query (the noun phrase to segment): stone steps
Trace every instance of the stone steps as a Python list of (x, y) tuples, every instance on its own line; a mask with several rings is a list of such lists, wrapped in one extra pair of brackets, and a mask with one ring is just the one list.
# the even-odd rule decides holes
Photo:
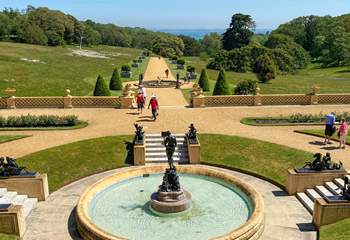
[[(164, 140), (161, 136), (161, 134), (147, 134), (145, 137), (145, 160), (146, 164), (162, 163), (166, 163), (168, 162), (166, 154), (166, 150), (163, 144), (162, 144)], [(186, 138), (185, 134), (173, 134), (177, 140), (177, 146), (174, 153), (173, 158), (174, 163), (181, 164), (185, 164), (189, 162), (188, 157), (188, 152)]]
[(28, 198), (28, 196), (26, 195), (21, 195), (14, 191), (7, 191), (7, 189), (5, 188), (0, 188), (0, 204), (6, 203), (5, 204), (21, 205), (23, 208), (23, 213), (25, 220), (29, 215), (32, 210), (33, 210), (36, 205), (38, 201), (36, 198)]
[(342, 193), (342, 189), (344, 186), (344, 179), (340, 178), (336, 178), (331, 182), (327, 182), (323, 185), (316, 186), (314, 189), (306, 189), (306, 191), (305, 192), (297, 193), (296, 196), (299, 200), (310, 213), (313, 214), (314, 203), (317, 198), (321, 198), (339, 195)]

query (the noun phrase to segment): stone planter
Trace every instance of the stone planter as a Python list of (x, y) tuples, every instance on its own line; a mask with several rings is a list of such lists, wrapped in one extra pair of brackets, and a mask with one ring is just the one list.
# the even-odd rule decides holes
[(144, 61), (142, 59), (138, 59), (138, 63), (142, 63)]
[(191, 75), (190, 79), (197, 79), (197, 74), (193, 73), (191, 73)]
[(132, 76), (132, 72), (121, 72), (121, 77), (124, 78), (131, 78)]
[(185, 68), (185, 66), (183, 65), (177, 65), (177, 69), (180, 70), (186, 69)]
[(133, 63), (131, 66), (135, 68), (139, 67), (139, 63)]

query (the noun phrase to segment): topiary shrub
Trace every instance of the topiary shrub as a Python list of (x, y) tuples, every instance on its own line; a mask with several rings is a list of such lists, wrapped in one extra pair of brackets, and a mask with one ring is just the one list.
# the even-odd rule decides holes
[(231, 94), (228, 83), (226, 79), (225, 69), (221, 69), (218, 76), (214, 90), (213, 95), (229, 95)]
[(177, 62), (178, 65), (185, 65), (185, 60), (183, 59), (178, 59)]
[(237, 95), (255, 95), (256, 93), (257, 85), (257, 81), (251, 80), (246, 80), (238, 83), (234, 90), (234, 94)]
[(121, 78), (119, 73), (118, 68), (115, 68), (112, 74), (112, 76), (110, 80), (109, 87), (110, 90), (122, 90), (123, 88), (123, 86)]
[(110, 90), (109, 89), (105, 81), (101, 75), (99, 75), (96, 81), (95, 87), (93, 95), (96, 96), (111, 96)]
[(210, 91), (210, 88), (208, 76), (206, 69), (202, 69), (200, 77), (198, 82), (199, 86), (204, 90), (202, 91)]
[(130, 72), (131, 70), (131, 69), (130, 65), (124, 65), (121, 67), (121, 71), (124, 72)]
[(4, 117), (0, 117), (0, 128), (24, 128), (29, 127), (27, 128), (38, 127), (56, 127), (71, 126), (75, 126), (82, 122), (74, 115), (63, 116), (51, 115), (38, 115), (40, 116), (33, 115), (27, 114), (29, 115), (13, 116), (9, 116), (6, 118)]
[(196, 71), (195, 67), (189, 65), (188, 67), (187, 65), (187, 72), (194, 73), (195, 73), (195, 69)]
[(263, 54), (256, 59), (253, 70), (256, 74), (258, 79), (262, 82), (265, 83), (271, 80), (271, 79), (275, 79), (276, 73), (276, 66), (272, 59), (266, 54)]

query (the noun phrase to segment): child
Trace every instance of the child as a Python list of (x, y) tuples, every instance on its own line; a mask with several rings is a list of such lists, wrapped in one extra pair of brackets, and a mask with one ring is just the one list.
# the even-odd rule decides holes
[(348, 125), (345, 118), (342, 118), (341, 121), (341, 126), (340, 126), (338, 134), (339, 138), (339, 148), (341, 148), (345, 149), (346, 145), (346, 139), (348, 132)]
[(159, 105), (155, 94), (153, 94), (151, 98), (149, 103), (148, 108), (149, 109), (151, 105), (152, 113), (152, 115), (154, 119), (154, 121), (157, 119), (158, 113), (157, 111), (159, 110)]

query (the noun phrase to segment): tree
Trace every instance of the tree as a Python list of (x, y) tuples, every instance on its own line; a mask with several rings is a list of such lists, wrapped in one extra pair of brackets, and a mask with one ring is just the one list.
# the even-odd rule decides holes
[(213, 95), (230, 95), (231, 93), (229, 87), (229, 85), (226, 79), (225, 69), (221, 69), (219, 73), (213, 93)]
[(37, 26), (38, 25), (30, 24), (26, 24), (23, 31), (23, 35), (21, 37), (24, 41), (24, 42), (32, 44), (47, 45), (48, 41), (48, 40), (45, 34), (42, 30), (42, 29)]
[(195, 39), (194, 38), (182, 35), (179, 35), (179, 38), (181, 38), (184, 44), (184, 48), (183, 53), (185, 56), (199, 56), (202, 49), (201, 44)]
[(206, 69), (202, 69), (202, 71), (198, 82), (199, 86), (204, 90), (202, 91), (210, 91), (210, 88), (208, 76)]
[(93, 95), (96, 96), (111, 96), (110, 90), (109, 89), (105, 81), (101, 75), (99, 75), (96, 81), (96, 83)]
[(214, 56), (222, 47), (222, 37), (217, 33), (212, 33), (205, 35), (201, 42), (203, 47), (203, 50), (210, 56)]
[(122, 90), (123, 88), (122, 79), (121, 81), (120, 75), (118, 69), (119, 68), (115, 68), (112, 74), (112, 76), (110, 80), (109, 87), (110, 90)]
[(255, 23), (252, 19), (250, 15), (246, 15), (238, 13), (233, 15), (232, 18), (230, 26), (223, 35), (222, 44), (223, 44), (223, 48), (227, 50), (231, 50), (235, 48), (239, 48), (245, 46), (249, 44), (251, 39), (254, 34), (254, 33), (250, 30), (255, 28)]
[(234, 94), (237, 95), (255, 95), (257, 91), (257, 82), (253, 80), (246, 80), (238, 83), (234, 90)]
[(276, 72), (276, 68), (275, 64), (271, 58), (266, 54), (264, 54), (257, 58), (253, 69), (256, 74), (258, 79), (262, 82), (265, 83), (275, 78)]

